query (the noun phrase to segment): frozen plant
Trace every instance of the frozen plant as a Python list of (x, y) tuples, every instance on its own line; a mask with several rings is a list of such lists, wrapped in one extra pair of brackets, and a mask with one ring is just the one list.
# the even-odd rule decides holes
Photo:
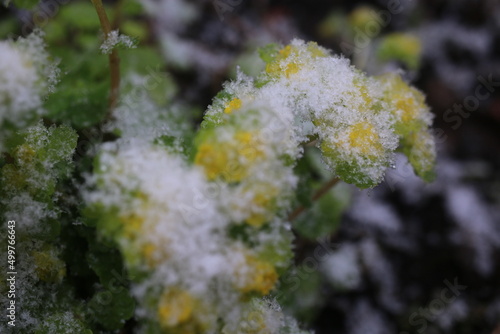
[[(19, 272), (18, 316), (20, 331), (39, 333), (114, 333), (132, 328), (137, 333), (303, 334), (296, 320), (285, 314), (276, 300), (280, 277), (290, 268), (294, 253), (290, 214), (296, 202), (302, 175), (297, 171), (306, 145), (315, 147), (334, 182), (341, 180), (361, 188), (372, 188), (381, 182), (388, 167), (394, 164), (396, 149), (407, 155), (417, 174), (426, 180), (432, 180), (435, 154), (434, 142), (429, 129), (432, 119), (422, 93), (394, 73), (371, 77), (353, 67), (349, 61), (315, 44), (294, 39), (289, 45), (269, 45), (259, 51), (266, 68), (254, 78), (238, 72), (235, 81), (227, 82), (205, 113), (200, 129), (196, 133), (186, 114), (156, 98), (157, 88), (167, 87), (155, 72), (147, 77), (134, 77), (134, 67), (121, 76), (117, 46), (130, 43), (109, 25), (102, 2), (93, 0), (106, 40), (101, 49), (110, 57), (94, 57), (100, 46), (80, 40), (74, 50), (53, 50), (65, 60), (66, 78), (62, 79), (56, 101), (43, 99), (55, 82), (54, 68), (44, 48), (39, 31), (25, 39), (0, 44), (1, 65), (0, 108), (3, 147), (0, 162), (0, 204), (2, 221), (16, 220), (16, 268)], [(377, 253), (368, 245), (361, 253), (347, 247), (341, 252), (351, 263), (344, 263), (333, 255), (328, 260), (345, 267), (330, 279), (354, 290), (361, 284), (356, 261)], [(109, 58), (109, 98), (107, 110), (101, 66)], [(2, 303), (9, 302), (4, 270), (0, 286)], [(156, 59), (153, 48), (139, 50), (140, 59)], [(178, 22), (190, 21), (191, 14), (188, 5)], [(160, 4), (145, 2), (147, 11), (154, 11)], [(90, 139), (99, 128), (108, 131)], [(129, 86), (120, 81), (120, 77), (130, 78)], [(377, 312), (372, 312), (374, 324), (379, 321)], [(82, 12), (89, 4), (74, 8)], [(370, 306), (359, 306), (359, 314)]]
[[(400, 146), (416, 170), (425, 179), (431, 179), (435, 155), (433, 139), (429, 131), (431, 116), (421, 93), (406, 83), (397, 74), (369, 77), (353, 68), (346, 59), (334, 55), (316, 44), (295, 40), (283, 47), (271, 45), (260, 51), (262, 58), (267, 63), (265, 71), (255, 79), (239, 74), (235, 81), (227, 83), (208, 108), (201, 129), (195, 136), (193, 149), (184, 152), (168, 141), (131, 138), (103, 145), (86, 196), (90, 221), (101, 233), (114, 241), (123, 254), (126, 266), (135, 278), (132, 291), (139, 303), (135, 316), (143, 320), (143, 331), (198, 333), (282, 333), (288, 324), (273, 321), (265, 314), (249, 325), (247, 320), (252, 312), (263, 312), (261, 297), (271, 296), (280, 275), (289, 264), (292, 252), (292, 237), (287, 216), (298, 183), (293, 168), (303, 152), (302, 144), (316, 142), (325, 162), (338, 177), (361, 188), (373, 187), (381, 181), (386, 168), (393, 163), (395, 150)], [(163, 136), (171, 136), (167, 129)]]

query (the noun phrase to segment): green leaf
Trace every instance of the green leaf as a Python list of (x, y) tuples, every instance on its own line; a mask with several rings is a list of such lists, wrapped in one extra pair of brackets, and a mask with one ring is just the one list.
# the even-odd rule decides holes
[[(34, 9), (37, 4), (38, 6), (39, 0), (12, 0), (12, 2), (16, 7), (29, 10)], [(11, 2), (9, 1), (8, 1), (4, 3), (7, 5)]]
[(330, 235), (336, 231), (340, 226), (341, 218), (343, 213), (350, 203), (351, 196), (349, 188), (346, 184), (340, 183), (335, 186), (326, 194), (313, 203), (311, 207), (304, 212), (293, 224), (293, 226), (298, 233), (302, 236), (309, 239), (314, 240), (320, 237)]
[(272, 43), (258, 49), (258, 52), (260, 57), (266, 64), (270, 63), (275, 60), (279, 47), (277, 44)]
[(292, 268), (282, 276), (277, 297), (278, 301), (283, 307), (287, 311), (292, 314), (302, 322), (311, 323), (318, 314), (318, 310), (326, 300), (322, 296), (321, 288), (322, 282), (321, 274), (317, 269), (313, 270), (308, 264), (303, 264)]
[(96, 14), (96, 10), (90, 1), (75, 1), (61, 7), (60, 12), (57, 19), (64, 23), (67, 28), (70, 27), (84, 30), (97, 31), (100, 29), (100, 23), (98, 18)]
[(89, 302), (88, 309), (89, 318), (91, 318), (102, 325), (106, 330), (117, 330), (122, 328), (125, 322), (133, 316), (135, 308), (135, 302), (128, 290), (122, 287), (106, 290), (96, 293)]
[(102, 285), (106, 288), (111, 289), (116, 288), (116, 286), (128, 286), (128, 281), (126, 277), (123, 277), (124, 270), (122, 258), (118, 250), (97, 242), (94, 242), (89, 245), (89, 250), (86, 255), (87, 262), (91, 268), (98, 276)]

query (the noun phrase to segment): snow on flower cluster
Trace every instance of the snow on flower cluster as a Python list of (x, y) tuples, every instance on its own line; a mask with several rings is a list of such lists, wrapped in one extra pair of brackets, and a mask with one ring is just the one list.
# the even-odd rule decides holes
[(3, 142), (8, 134), (14, 129), (24, 128), (43, 113), (42, 102), (45, 95), (53, 91), (59, 72), (55, 62), (51, 61), (45, 49), (42, 32), (38, 30), (25, 38), (20, 38), (16, 41), (0, 41), (0, 130), (0, 152), (3, 148)]
[[(142, 308), (137, 311), (141, 318), (152, 318), (160, 328), (189, 332), (220, 332), (218, 325), (221, 316), (226, 326), (223, 332), (237, 333), (226, 328), (243, 326), (245, 314), (258, 311), (248, 303), (242, 303), (244, 296), (265, 295), (274, 287), (278, 277), (277, 269), (285, 267), (288, 254), (287, 244), (283, 244), (284, 250), (276, 249), (276, 240), (289, 239), (288, 231), (273, 223), (266, 232), (253, 231), (245, 237), (252, 238), (253, 248), (239, 237), (231, 237), (227, 234), (244, 234), (245, 227), (233, 223), (223, 209), (224, 203), (218, 188), (224, 186), (209, 183), (201, 168), (190, 168), (183, 158), (170, 152), (161, 146), (135, 140), (104, 145), (100, 156), (95, 183), (102, 190), (89, 193), (87, 200), (101, 208), (97, 225), (99, 229), (117, 240), (130, 270), (141, 276), (146, 275), (132, 291), (142, 303)], [(262, 318), (262, 326), (274, 326), (275, 319)], [(267, 254), (273, 254), (275, 259), (271, 258)]]
[[(403, 81), (398, 74), (388, 74), (377, 77), (369, 77), (352, 67), (347, 59), (330, 55), (329, 51), (312, 43), (294, 40), (291, 44), (279, 50), (269, 46), (262, 55), (267, 64), (265, 73), (255, 81), (241, 76), (238, 81), (226, 85), (226, 89), (208, 110), (205, 127), (217, 126), (242, 116), (230, 116), (240, 109), (247, 110), (246, 104), (259, 102), (267, 104), (290, 133), (288, 145), (293, 148), (308, 140), (317, 142), (325, 161), (340, 178), (361, 188), (373, 187), (382, 181), (385, 170), (393, 163), (394, 152), (400, 144), (418, 174), (425, 179), (431, 179), (435, 155), (434, 142), (428, 128), (433, 118), (425, 103), (423, 94)], [(268, 117), (269, 113), (262, 109), (257, 118)], [(300, 156), (300, 149), (295, 152), (288, 151), (294, 159)], [(265, 118), (261, 124), (266, 124)]]
[(352, 67), (347, 59), (335, 56), (315, 44), (296, 40), (281, 49), (272, 46), (262, 49), (261, 56), (267, 64), (265, 72), (255, 80), (240, 74), (234, 82), (227, 83), (208, 109), (191, 151), (177, 150), (159, 141), (150, 142), (143, 138), (127, 138), (103, 145), (91, 183), (92, 189), (86, 196), (93, 219), (99, 230), (117, 243), (135, 280), (133, 291), (141, 306), (136, 313), (147, 320), (144, 331), (196, 333), (300, 333), (295, 322), (286, 317), (272, 301), (260, 298), (271, 293), (276, 286), (279, 275), (288, 266), (292, 251), (292, 237), (286, 216), (297, 184), (293, 169), (302, 152), (302, 144), (315, 142), (322, 152), (325, 163), (342, 179), (363, 188), (374, 186), (382, 180), (385, 170), (393, 161), (393, 153), (400, 144), (420, 176), (431, 178), (434, 156), (433, 141), (428, 129), (431, 117), (421, 92), (407, 85), (397, 74), (370, 78)]

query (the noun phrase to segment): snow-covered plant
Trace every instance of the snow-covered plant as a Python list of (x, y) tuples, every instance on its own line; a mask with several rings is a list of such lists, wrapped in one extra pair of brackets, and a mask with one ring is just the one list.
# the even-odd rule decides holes
[(296, 40), (283, 47), (271, 45), (261, 51), (267, 69), (255, 80), (240, 73), (235, 81), (227, 83), (208, 109), (190, 152), (182, 151), (178, 146), (136, 138), (105, 144), (99, 154), (91, 181), (92, 189), (86, 196), (92, 221), (100, 232), (115, 241), (135, 282), (132, 292), (139, 302), (137, 317), (145, 319), (145, 331), (229, 333), (280, 332), (289, 322), (277, 323), (275, 317), (263, 316), (258, 324), (242, 327), (260, 297), (272, 294), (280, 275), (289, 264), (292, 253), (292, 238), (288, 218), (298, 179), (293, 168), (303, 153), (303, 144), (315, 142), (333, 173), (343, 180), (363, 188), (376, 186), (382, 179), (386, 168), (393, 163), (395, 149), (399, 147), (409, 158), (417, 173), (425, 179), (431, 179), (435, 152), (429, 129), (431, 115), (420, 92), (406, 83), (396, 73), (371, 78), (352, 67), (347, 59), (331, 55), (329, 51), (315, 44)]
[[(339, 179), (363, 189), (373, 187), (382, 182), (386, 169), (394, 164), (397, 149), (406, 154), (416, 173), (428, 182), (433, 176), (435, 148), (429, 128), (432, 118), (422, 93), (404, 81), (397, 72), (371, 77), (350, 65), (349, 60), (313, 43), (294, 39), (289, 45), (269, 45), (259, 50), (266, 69), (254, 79), (239, 72), (236, 79), (226, 84), (207, 109), (198, 132), (180, 111), (189, 109), (183, 103), (164, 107), (151, 96), (153, 89), (137, 94), (128, 91), (118, 100), (120, 77), (116, 45), (130, 44), (130, 39), (111, 29), (100, 0), (94, 0), (106, 38), (101, 48), (109, 57), (111, 77), (109, 113), (101, 106), (105, 96), (84, 85), (103, 82), (101, 70), (90, 66), (99, 47), (89, 47), (85, 37), (78, 41), (78, 49), (87, 50), (92, 60), (84, 59), (63, 78), (55, 101), (42, 99), (52, 88), (55, 73), (38, 32), (16, 42), (0, 42), (1, 69), (0, 76), (0, 126), (8, 144), (2, 146), (0, 203), (3, 221), (17, 221), (18, 269), (23, 291), (17, 295), (23, 312), (18, 316), (20, 329), (36, 333), (110, 333), (124, 328), (126, 321), (135, 316), (137, 333), (304, 333), (293, 318), (283, 312), (275, 298), (280, 278), (292, 264), (294, 235), (291, 224), (301, 180), (297, 167), (304, 155), (305, 145), (316, 147), (333, 178), (332, 185)], [(114, 132), (101, 134), (92, 150), (79, 147), (97, 127)], [(141, 82), (140, 75), (131, 70), (127, 78), (133, 83)], [(78, 51), (68, 54), (56, 48), (64, 59), (77, 59)], [(126, 283), (116, 287), (114, 273), (126, 277)], [(7, 286), (0, 285), (0, 302), (5, 303)], [(88, 119), (79, 119), (71, 111), (83, 113)], [(43, 122), (44, 107), (49, 109)]]

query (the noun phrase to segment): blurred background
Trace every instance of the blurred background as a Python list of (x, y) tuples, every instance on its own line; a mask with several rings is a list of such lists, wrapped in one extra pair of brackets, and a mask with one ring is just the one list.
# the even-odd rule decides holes
[[(205, 108), (221, 88), (223, 82), (235, 76), (237, 65), (245, 74), (256, 75), (264, 68), (255, 49), (270, 43), (287, 43), (294, 38), (314, 41), (351, 59), (354, 65), (372, 76), (400, 68), (404, 77), (425, 93), (427, 102), (435, 116), (434, 127), (438, 150), (437, 177), (433, 183), (425, 184), (414, 175), (405, 158), (397, 156), (395, 168), (389, 170), (384, 183), (372, 190), (360, 191), (344, 184), (338, 185), (293, 222), (296, 235), (296, 267), (284, 276), (276, 296), (286, 310), (296, 316), (305, 328), (314, 329), (317, 334), (330, 333), (363, 334), (449, 333), (500, 334), (500, 2), (496, 0), (403, 0), (351, 1), (181, 0), (123, 0), (106, 2), (116, 27), (139, 40), (140, 50), (122, 53), (122, 67), (145, 73), (162, 71), (161, 96), (171, 102), (192, 106), (188, 114), (195, 127), (200, 123)], [(78, 57), (80, 68), (89, 69), (85, 75), (102, 76), (98, 66), (85, 67), (86, 55), (93, 54), (99, 25), (90, 1), (44, 0), (30, 11), (13, 5), (0, 10), (0, 38), (11, 38), (28, 33), (37, 26), (46, 31), (54, 55), (61, 57)], [(101, 116), (97, 111), (87, 110), (73, 117), (74, 125), (88, 126), (89, 116), (97, 125)], [(316, 178), (321, 181), (329, 173), (318, 168)], [(102, 86), (84, 93), (92, 98)], [(68, 49), (77, 50), (76, 55), (67, 54)]]

